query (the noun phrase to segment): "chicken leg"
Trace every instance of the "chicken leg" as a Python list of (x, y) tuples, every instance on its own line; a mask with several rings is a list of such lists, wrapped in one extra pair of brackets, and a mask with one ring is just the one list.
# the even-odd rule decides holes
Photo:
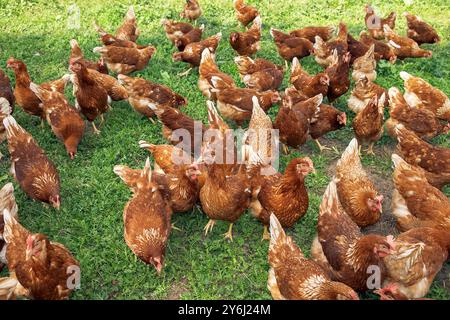
[(369, 154), (375, 156), (374, 149), (373, 151), (374, 143), (373, 141), (371, 144), (370, 142), (368, 149), (365, 150), (367, 154)]
[(179, 228), (175, 226), (175, 223), (172, 223), (171, 225), (171, 229), (182, 232), (182, 229)]
[(94, 135), (95, 134), (99, 135), (100, 134), (100, 130), (98, 130), (94, 122), (92, 122), (92, 126), (94, 131)]
[(212, 219), (210, 219), (207, 224), (204, 228), (205, 233), (205, 237), (211, 230), (212, 232), (212, 230), (214, 226), (216, 221)]
[(289, 154), (289, 149), (287, 145), (283, 144), (282, 145), (284, 154), (287, 155)]
[(268, 240), (272, 239), (270, 238), (270, 234), (268, 230), (268, 226), (265, 225), (264, 227), (263, 234), (261, 241)]
[(187, 76), (193, 68), (190, 68), (186, 71), (178, 74), (178, 76), (183, 77)]
[(323, 146), (318, 139), (316, 139), (314, 140), (320, 150), (320, 152), (323, 152), (325, 150), (330, 150), (332, 149), (326, 146)]
[(225, 239), (230, 239), (228, 240), (233, 241), (232, 231), (233, 223), (230, 223), (228, 231), (224, 234), (223, 235)]

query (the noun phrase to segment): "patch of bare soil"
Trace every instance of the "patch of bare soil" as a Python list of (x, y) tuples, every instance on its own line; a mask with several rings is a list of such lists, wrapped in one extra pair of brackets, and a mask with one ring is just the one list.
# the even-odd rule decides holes
[(168, 291), (168, 294), (166, 298), (168, 300), (180, 300), (181, 297), (183, 293), (188, 292), (188, 281), (187, 279), (183, 277), (180, 281), (176, 282), (172, 285)]

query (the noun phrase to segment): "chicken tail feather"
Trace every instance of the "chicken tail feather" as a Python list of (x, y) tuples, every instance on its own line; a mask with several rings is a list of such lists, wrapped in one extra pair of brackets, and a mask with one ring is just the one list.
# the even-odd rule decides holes
[(337, 166), (345, 166), (350, 167), (350, 164), (355, 164), (355, 162), (357, 162), (359, 166), (360, 162), (359, 157), (358, 142), (356, 138), (353, 138), (343, 153), (337, 164)]
[(0, 278), (0, 300), (4, 299), (7, 300), (14, 298), (14, 292), (17, 286), (18, 282), (16, 279), (10, 277), (6, 277), (4, 278)]
[(0, 97), (0, 114), (6, 116), (11, 114), (12, 110), (10, 105), (7, 99)]

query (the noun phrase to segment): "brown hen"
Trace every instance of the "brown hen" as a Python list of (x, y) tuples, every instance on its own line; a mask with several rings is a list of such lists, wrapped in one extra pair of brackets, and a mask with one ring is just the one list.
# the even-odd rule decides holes
[(271, 268), (269, 269), (268, 288), (274, 300), (359, 300), (358, 296), (355, 291), (343, 283), (332, 281), (328, 274), (315, 262), (306, 258), (299, 247), (293, 242), (292, 238), (286, 235), (280, 223), (273, 213), (270, 217), (270, 231), (271, 239), (268, 258)]
[(30, 86), (31, 90), (37, 95), (42, 102), (42, 107), (47, 121), (56, 137), (62, 141), (70, 158), (73, 160), (77, 152), (77, 148), (84, 134), (85, 125), (80, 113), (71, 106), (63, 94), (56, 92), (48, 91), (31, 82)]
[(397, 227), (403, 231), (419, 227), (430, 227), (443, 229), (449, 232), (450, 228), (450, 201), (446, 195), (428, 183), (425, 172), (422, 168), (411, 165), (406, 162), (397, 154), (392, 154), (392, 160), (395, 167), (393, 178), (395, 187), (392, 197), (392, 211), (397, 220)]
[[(15, 284), (10, 287), (10, 294), (12, 297), (19, 296), (39, 300), (61, 300), (68, 299), (70, 295), (77, 285), (77, 280), (80, 276), (79, 262), (75, 259), (66, 247), (59, 243), (51, 242), (46, 235), (37, 233), (33, 234), (18, 223), (14, 216), (7, 210), (3, 210), (3, 217), (5, 222), (4, 237), (7, 244), (6, 256), (8, 263), (9, 275), (10, 279), (15, 280)], [(0, 281), (0, 286), (4, 279)]]
[(6, 131), (11, 161), (11, 172), (23, 190), (30, 198), (50, 204), (58, 210), (60, 206), (60, 181), (58, 172), (55, 165), (47, 156), (30, 134), (21, 127), (12, 116), (8, 116), (3, 121)]
[(405, 11), (404, 15), (406, 18), (408, 27), (407, 32), (407, 36), (412, 39), (420, 45), (424, 43), (431, 43), (431, 44), (440, 42), (440, 38), (435, 29), (419, 17), (409, 13)]
[(370, 268), (376, 267), (381, 281), (385, 280), (386, 274), (386, 268), (383, 262), (383, 258), (394, 253), (395, 246), (392, 236), (385, 237), (377, 234), (371, 234), (363, 235), (357, 225), (346, 213), (339, 202), (336, 188), (336, 184), (333, 180), (328, 186), (324, 194), (322, 202), (319, 209), (318, 226), (318, 236), (313, 242), (311, 253), (314, 261), (318, 263), (330, 274), (332, 279), (342, 282), (357, 291), (366, 291), (373, 288), (369, 288), (371, 273)]
[(124, 234), (125, 242), (137, 257), (147, 264), (153, 265), (158, 273), (163, 269), (166, 246), (171, 230), (171, 219), (172, 211), (170, 205), (167, 203), (159, 189), (158, 184), (152, 180), (152, 172), (149, 157), (147, 159), (143, 170), (134, 170), (122, 165), (116, 165), (113, 172), (118, 175), (133, 192), (133, 197), (125, 206), (123, 214), (124, 230)]
[(119, 83), (126, 89), (128, 97), (128, 101), (135, 111), (143, 115), (153, 122), (154, 111), (148, 106), (153, 105), (157, 108), (159, 107), (164, 108), (166, 107), (179, 108), (187, 104), (187, 99), (174, 92), (168, 87), (150, 81), (142, 78), (135, 77), (135, 78), (123, 75), (119, 75), (118, 78)]
[(252, 25), (247, 31), (243, 32), (232, 32), (230, 35), (230, 45), (239, 55), (244, 56), (249, 56), (253, 55), (260, 50), (260, 46), (261, 32), (262, 22), (260, 16), (257, 16), (253, 21)]
[(358, 144), (356, 138), (352, 140), (342, 155), (336, 166), (336, 181), (338, 197), (341, 204), (346, 213), (358, 226), (363, 227), (376, 223), (380, 218), (382, 211), (382, 204), (383, 196), (377, 190), (374, 184), (368, 176), (361, 163), (358, 152)]

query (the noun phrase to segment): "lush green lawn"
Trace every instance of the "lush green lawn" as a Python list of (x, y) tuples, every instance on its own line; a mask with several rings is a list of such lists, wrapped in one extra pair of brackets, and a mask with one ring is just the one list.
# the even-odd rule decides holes
[[(41, 130), (39, 119), (31, 117), (18, 110), (14, 115), (20, 124), (31, 133), (59, 168), (62, 184), (62, 208), (59, 212), (32, 201), (15, 184), (21, 222), (30, 230), (48, 234), (50, 238), (66, 245), (81, 263), (82, 273), (81, 289), (72, 296), (77, 299), (222, 299), (268, 299), (270, 295), (266, 287), (268, 265), (267, 260), (268, 242), (261, 242), (262, 225), (246, 213), (234, 226), (234, 243), (225, 242), (221, 235), (229, 225), (220, 222), (206, 239), (201, 231), (209, 219), (199, 211), (174, 216), (173, 220), (183, 231), (173, 231), (168, 244), (164, 271), (159, 277), (152, 267), (139, 262), (123, 241), (122, 210), (130, 195), (130, 191), (111, 170), (115, 164), (126, 164), (132, 167), (142, 167), (148, 154), (139, 148), (137, 142), (142, 139), (156, 143), (164, 143), (160, 124), (154, 125), (134, 112), (126, 102), (113, 103), (113, 110), (108, 113), (100, 136), (95, 136), (90, 128), (80, 146), (76, 159), (72, 162), (48, 126)], [(68, 9), (72, 1), (61, 0), (54, 3), (42, 0), (0, 1), (0, 64), (3, 69), (10, 55), (25, 61), (32, 77), (37, 83), (60, 77), (68, 70), (69, 39), (76, 37), (88, 58), (95, 58), (91, 49), (99, 44), (92, 22), (95, 18), (106, 30), (116, 30), (131, 1), (76, 1), (81, 10), (81, 28), (77, 30), (67, 29)], [(177, 19), (184, 0), (146, 0), (133, 2), (142, 34), (137, 42), (156, 46), (158, 51), (140, 76), (167, 85), (188, 98), (189, 103), (185, 111), (195, 118), (206, 121), (205, 99), (197, 88), (197, 74), (193, 71), (188, 77), (180, 79), (176, 74), (186, 69), (187, 65), (172, 62), (171, 56), (174, 49), (160, 26), (160, 19), (164, 17)], [(397, 31), (405, 32), (405, 21), (401, 14), (405, 10), (418, 14), (435, 26), (443, 39), (441, 44), (427, 47), (434, 51), (433, 59), (408, 59), (391, 65), (382, 61), (378, 67), (378, 83), (384, 87), (403, 86), (398, 72), (404, 70), (422, 77), (449, 94), (449, 10), (447, 1), (416, 1), (409, 7), (399, 0), (373, 2), (384, 14), (394, 10), (398, 13)], [(262, 15), (264, 32), (260, 56), (282, 64), (269, 34), (270, 27), (287, 30), (308, 25), (336, 25), (341, 20), (348, 23), (351, 33), (357, 36), (364, 27), (363, 1), (335, 0), (264, 1), (250, 1), (257, 5)], [(308, 142), (301, 151), (282, 158), (282, 167), (293, 157), (310, 155), (319, 173), (306, 179), (310, 195), (310, 205), (307, 215), (289, 232), (307, 254), (315, 231), (319, 203), (339, 155), (333, 152), (319, 153), (314, 143)], [(201, 0), (204, 12), (199, 22), (206, 25), (206, 36), (222, 31), (223, 37), (217, 56), (220, 68), (238, 80), (237, 69), (233, 62), (234, 53), (228, 42), (229, 33), (237, 28), (231, 0)], [(383, 221), (370, 229), (385, 233), (395, 232), (393, 219), (390, 214), (391, 172), (390, 155), (396, 143), (390, 138), (385, 136), (376, 145), (376, 157), (364, 156), (363, 161), (385, 196)], [(446, 270), (439, 275), (428, 296), (437, 299), (450, 299), (449, 263)], [(335, 145), (340, 154), (353, 136), (351, 125), (343, 130), (326, 135), (326, 145)], [(10, 163), (6, 145), (2, 144), (0, 150), (5, 156), (0, 162), (0, 181), (2, 185), (13, 180), (8, 171)], [(334, 104), (347, 112), (350, 124), (353, 115), (346, 107), (347, 94)], [(319, 71), (319, 67), (310, 57), (301, 61), (309, 71)], [(448, 136), (435, 139), (435, 143), (450, 147)], [(276, 116), (277, 106), (269, 114)]]

